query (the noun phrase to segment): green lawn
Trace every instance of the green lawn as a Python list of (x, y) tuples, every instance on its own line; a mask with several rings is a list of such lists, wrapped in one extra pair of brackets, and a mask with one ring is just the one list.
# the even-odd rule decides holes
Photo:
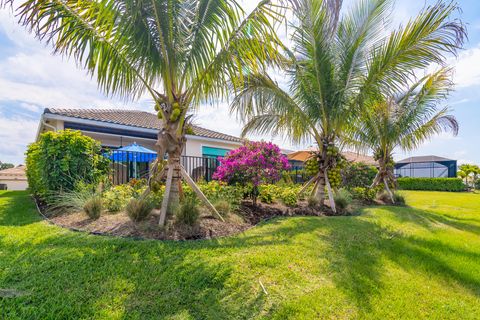
[[(262, 318), (271, 319), (367, 318), (378, 319), (397, 318), (478, 319), (480, 312), (480, 194), (461, 194), (430, 192), (405, 192), (409, 208), (381, 207), (365, 209), (361, 215), (353, 217), (305, 217), (276, 219), (235, 237), (218, 240), (177, 243), (173, 242), (141, 241), (94, 236), (71, 232), (40, 221), (27, 194), (20, 192), (1, 192), (0, 197), (0, 295), (20, 294), (16, 297), (0, 298), (0, 319), (243, 319)], [(259, 282), (263, 283), (269, 294), (263, 292)]]

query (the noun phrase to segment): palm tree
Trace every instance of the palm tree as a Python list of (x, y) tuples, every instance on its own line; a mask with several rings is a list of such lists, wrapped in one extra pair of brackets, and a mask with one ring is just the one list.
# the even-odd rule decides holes
[(459, 166), (459, 170), (458, 175), (461, 177), (465, 179), (465, 184), (468, 188), (469, 184), (469, 178), (472, 178), (473, 183), (474, 182), (476, 181), (479, 174), (480, 174), (480, 170), (479, 166), (472, 164), (463, 164)]
[(298, 23), (292, 26), (293, 30), (292, 38), (293, 48), (289, 55), (291, 60), (285, 71), (289, 84), (289, 90), (284, 90), (270, 77), (261, 73), (250, 74), (231, 106), (245, 123), (243, 135), (252, 132), (261, 134), (270, 133), (276, 134), (285, 133), (295, 142), (313, 140), (318, 146), (319, 174), (308, 183), (315, 183), (314, 192), (320, 203), (324, 203), (325, 186), (329, 192), (330, 206), (335, 210), (332, 191), (329, 185), (327, 170), (335, 166), (339, 159), (338, 147), (343, 146), (346, 129), (351, 126), (364, 104), (372, 94), (394, 92), (405, 86), (414, 76), (411, 70), (427, 68), (432, 63), (444, 63), (446, 53), (454, 53), (462, 45), (465, 33), (462, 22), (448, 19), (457, 5), (440, 3), (427, 8), (406, 24), (389, 33), (385, 31), (388, 26), (388, 17), (392, 10), (391, 1), (385, 0), (360, 1), (347, 13), (340, 15), (341, 1), (299, 0), (293, 2), (293, 13)]
[[(161, 220), (163, 224), (169, 202), (179, 203), (179, 181), (181, 174), (180, 158), (185, 142), (185, 130), (188, 125), (188, 113), (202, 102), (226, 97), (233, 84), (239, 83), (243, 76), (241, 71), (248, 70), (256, 73), (279, 59), (277, 47), (280, 43), (275, 32), (275, 26), (283, 17), (283, 8), (266, 0), (261, 1), (254, 10), (247, 14), (235, 0), (109, 0), (89, 1), (55, 0), (44, 1), (36, 0), (0, 0), (0, 6), (11, 2), (17, 7), (16, 12), (20, 24), (24, 25), (40, 39), (53, 45), (54, 52), (74, 59), (95, 77), (101, 89), (109, 94), (134, 99), (147, 92), (153, 100), (159, 117), (163, 120), (163, 128), (158, 135), (158, 158), (162, 159), (168, 154), (168, 178), (171, 191), (165, 193)], [(163, 171), (157, 168), (156, 181), (162, 177)]]
[(364, 111), (359, 118), (359, 125), (353, 132), (357, 147), (373, 150), (375, 158), (379, 165), (379, 170), (372, 184), (372, 188), (382, 183), (394, 204), (395, 200), (389, 185), (395, 185), (393, 153), (396, 148), (406, 151), (414, 150), (426, 140), (443, 131), (452, 131), (455, 136), (458, 132), (458, 124), (455, 118), (448, 114), (448, 108), (437, 109), (438, 104), (447, 98), (452, 86), (450, 69), (443, 68), (436, 72), (432, 73), (424, 77), (415, 83), (404, 93), (394, 96), (386, 97), (380, 96), (372, 97), (370, 101), (366, 101)]

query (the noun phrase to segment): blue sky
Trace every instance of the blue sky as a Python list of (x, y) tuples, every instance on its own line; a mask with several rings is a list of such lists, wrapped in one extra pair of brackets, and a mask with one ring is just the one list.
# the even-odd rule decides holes
[[(0, 8), (0, 161), (19, 164), (24, 162), (24, 153), (27, 145), (34, 141), (41, 113), (47, 107), (136, 109), (151, 111), (151, 105), (148, 99), (127, 103), (111, 97), (107, 97), (98, 90), (95, 81), (83, 71), (77, 68), (74, 62), (51, 54), (51, 50), (17, 25), (10, 10)], [(460, 124), (460, 133), (456, 138), (446, 133), (427, 142), (417, 150), (407, 154), (398, 151), (394, 158), (399, 159), (412, 155), (428, 155), (432, 154), (456, 159), (462, 162), (474, 162), (480, 164), (480, 149), (478, 141), (480, 140), (480, 0), (459, 0), (462, 11), (455, 15), (467, 24), (469, 40), (457, 59), (451, 57), (451, 63), (456, 69), (455, 75), (456, 89), (447, 103), (451, 107)], [(207, 128), (235, 135), (240, 133), (241, 125), (235, 118), (229, 115), (227, 102), (221, 102), (214, 106), (203, 106), (196, 116), (195, 122)], [(406, 21), (426, 4), (433, 3), (434, 1), (405, 0), (396, 2), (393, 19), (398, 24)], [(298, 149), (304, 147), (292, 145), (282, 137), (263, 137), (274, 141), (283, 147), (291, 149)], [(253, 1), (244, 1), (248, 10)], [(346, 7), (356, 0), (345, 0)]]

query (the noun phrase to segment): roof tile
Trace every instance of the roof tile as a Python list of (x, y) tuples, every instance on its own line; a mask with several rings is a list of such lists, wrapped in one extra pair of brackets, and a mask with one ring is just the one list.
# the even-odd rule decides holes
[[(78, 109), (56, 108), (46, 108), (43, 114), (52, 114), (76, 118), (110, 123), (135, 127), (160, 130), (162, 126), (162, 122), (155, 114), (144, 111), (133, 110), (109, 109)], [(209, 138), (224, 140), (234, 142), (242, 142), (242, 139), (237, 137), (225, 134), (193, 125), (192, 126), (194, 135)]]

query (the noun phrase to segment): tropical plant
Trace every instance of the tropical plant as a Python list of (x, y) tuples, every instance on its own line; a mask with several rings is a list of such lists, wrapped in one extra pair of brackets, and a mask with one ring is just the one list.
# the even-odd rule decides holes
[[(267, 67), (268, 63), (278, 62), (282, 59), (277, 50), (280, 42), (275, 32), (275, 24), (283, 19), (283, 7), (273, 4), (268, 0), (261, 1), (250, 13), (246, 13), (235, 0), (163, 0), (141, 1), (115, 0), (81, 1), (0, 0), (0, 5), (14, 2), (19, 23), (25, 26), (40, 39), (52, 45), (55, 53), (72, 58), (96, 77), (98, 84), (106, 93), (134, 100), (147, 92), (153, 100), (159, 118), (163, 119), (163, 128), (159, 131), (157, 145), (160, 160), (168, 154), (168, 176), (172, 182), (165, 195), (165, 208), (170, 207), (167, 202), (179, 203), (180, 158), (185, 142), (185, 133), (188, 128), (188, 112), (199, 106), (202, 101), (210, 101), (226, 96), (232, 86), (242, 82), (244, 71), (257, 72)], [(164, 172), (157, 167), (153, 171), (158, 171), (152, 182), (161, 180)]]
[(99, 142), (91, 138), (81, 134), (80, 131), (64, 130), (56, 132), (51, 131), (42, 134), (37, 142), (30, 144), (26, 153), (26, 173), (30, 190), (35, 194), (45, 199), (55, 195), (59, 192), (66, 192), (73, 191), (79, 182), (83, 182), (89, 184), (97, 184), (106, 178), (109, 168), (109, 160), (101, 154), (101, 147)]
[[(457, 173), (457, 175), (465, 180), (465, 183), (468, 187), (470, 185), (474, 185), (474, 183), (477, 179), (480, 174), (480, 168), (478, 165), (470, 164), (463, 164), (459, 166), (459, 170)], [(472, 183), (469, 182), (471, 181)]]
[(295, 142), (313, 139), (318, 146), (319, 172), (309, 183), (316, 183), (316, 192), (319, 202), (323, 204), (325, 186), (329, 192), (330, 204), (335, 211), (332, 191), (329, 185), (327, 170), (336, 166), (339, 149), (346, 131), (362, 107), (364, 101), (372, 95), (402, 88), (415, 76), (412, 70), (428, 68), (432, 63), (444, 63), (446, 54), (455, 52), (462, 44), (465, 33), (462, 22), (449, 19), (452, 12), (457, 9), (457, 4), (440, 2), (422, 10), (418, 16), (391, 32), (387, 32), (391, 10), (391, 1), (385, 0), (358, 1), (352, 9), (340, 15), (341, 1), (292, 0), (294, 20), (292, 40), (293, 48), (289, 55), (291, 61), (286, 68), (286, 74), (289, 80), (289, 91), (284, 91), (270, 76), (252, 71), (230, 107), (246, 122), (243, 133), (285, 133)]
[(243, 146), (231, 151), (223, 158), (219, 159), (220, 164), (217, 168), (213, 176), (214, 179), (224, 181), (230, 184), (239, 184), (243, 186), (252, 185), (252, 192), (254, 203), (256, 203), (256, 198), (259, 193), (258, 187), (262, 184), (277, 182), (280, 179), (282, 171), (287, 170), (289, 166), (287, 157), (281, 154), (280, 148), (276, 145), (270, 142), (254, 142), (246, 141)]
[(441, 69), (422, 78), (401, 94), (387, 98), (375, 96), (364, 102), (366, 106), (361, 115), (354, 134), (358, 147), (373, 150), (375, 159), (379, 165), (379, 170), (373, 181), (371, 188), (384, 183), (385, 189), (394, 204), (394, 198), (390, 186), (395, 186), (393, 153), (396, 148), (406, 151), (411, 151), (436, 134), (446, 131), (452, 131), (455, 136), (458, 132), (458, 124), (455, 118), (448, 113), (448, 107), (437, 110), (437, 106), (447, 98), (452, 85), (449, 69)]
[(379, 170), (374, 166), (363, 163), (359, 163), (349, 163), (342, 171), (342, 178), (343, 182), (342, 184), (345, 188), (350, 189), (357, 187), (367, 187), (371, 185)]
[(103, 195), (104, 205), (106, 209), (110, 212), (117, 212), (125, 208), (131, 198), (133, 198), (135, 193), (134, 189), (129, 185), (123, 184), (125, 185), (121, 185), (115, 186), (106, 191)]

